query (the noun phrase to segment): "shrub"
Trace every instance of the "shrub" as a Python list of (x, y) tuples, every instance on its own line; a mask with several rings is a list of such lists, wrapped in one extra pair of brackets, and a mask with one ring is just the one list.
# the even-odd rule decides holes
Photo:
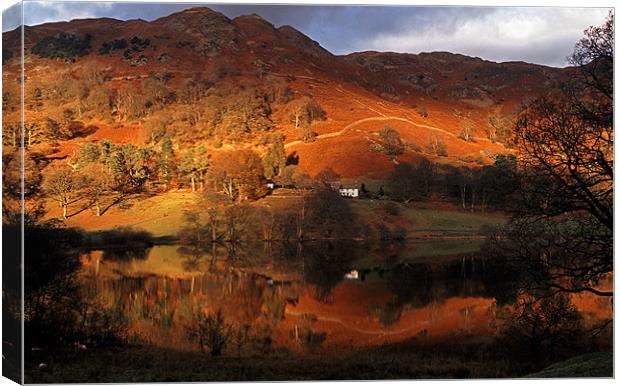
[(289, 108), (289, 118), (290, 122), (295, 124), (295, 128), (310, 126), (314, 121), (323, 121), (327, 119), (326, 113), (317, 101), (310, 97), (303, 97), (290, 103)]
[(379, 132), (379, 136), (384, 143), (384, 147), (386, 154), (394, 156), (402, 154), (404, 150), (404, 146), (399, 134), (395, 129), (386, 126)]
[(92, 36), (88, 34), (81, 38), (73, 34), (61, 33), (57, 35), (45, 37), (35, 44), (31, 50), (35, 54), (47, 58), (55, 58), (74, 59), (88, 54), (90, 49), (90, 44)]
[(108, 42), (106, 42), (102, 43), (102, 45), (99, 50), (99, 55), (105, 55), (110, 53), (113, 51), (127, 48), (128, 46), (126, 39), (115, 39), (115, 40)]
[(2, 64), (9, 60), (13, 57), (13, 53), (9, 50), (4, 47), (2, 49)]
[(411, 151), (422, 153), (422, 148), (416, 144), (407, 142), (407, 143), (404, 144), (405, 148)]
[(444, 142), (442, 138), (435, 134), (431, 134), (429, 138), (429, 152), (436, 155), (441, 156), (447, 156), (448, 154), (445, 143)]
[(233, 333), (233, 328), (232, 324), (226, 323), (223, 317), (221, 308), (215, 313), (210, 313), (206, 316), (199, 311), (196, 315), (196, 325), (188, 328), (188, 333), (191, 339), (196, 340), (201, 351), (205, 353), (208, 347), (212, 356), (217, 356), (221, 355), (229, 343)]
[(377, 153), (383, 153), (385, 150), (383, 146), (377, 143), (372, 143), (370, 146), (370, 151)]

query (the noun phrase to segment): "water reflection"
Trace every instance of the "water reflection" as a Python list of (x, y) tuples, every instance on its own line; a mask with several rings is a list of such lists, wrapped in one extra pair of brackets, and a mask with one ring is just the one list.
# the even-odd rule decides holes
[[(93, 251), (82, 256), (84, 290), (99, 297), (105, 306), (118, 309), (124, 316), (132, 332), (155, 345), (196, 350), (196, 344), (187, 338), (187, 330), (195, 321), (196, 315), (220, 312), (238, 335), (237, 353), (265, 353), (280, 349), (310, 351), (321, 349), (342, 350), (346, 348), (376, 345), (408, 339), (448, 339), (491, 336), (491, 323), (496, 307), (516, 300), (516, 293), (499, 268), (465, 247), (466, 253), (420, 256), (413, 252), (420, 244), (406, 244), (370, 248), (362, 242), (323, 242), (256, 245), (213, 244), (210, 252), (172, 245), (156, 246), (144, 251)], [(588, 310), (595, 317), (601, 308)], [(424, 250), (432, 250), (432, 245), (421, 245)], [(440, 244), (438, 250), (451, 250), (455, 247), (444, 248)]]

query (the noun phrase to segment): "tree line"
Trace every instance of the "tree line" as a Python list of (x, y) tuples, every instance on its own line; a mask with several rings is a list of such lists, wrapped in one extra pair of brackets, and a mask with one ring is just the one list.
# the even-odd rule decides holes
[(387, 196), (394, 200), (406, 203), (417, 201), (425, 201), (443, 199), (452, 200), (465, 210), (475, 211), (498, 210), (508, 210), (512, 205), (510, 198), (519, 188), (520, 180), (516, 158), (511, 155), (498, 155), (493, 164), (478, 168), (462, 167), (437, 164), (425, 159), (415, 163), (402, 162), (395, 166), (387, 181), (386, 189), (382, 189), (376, 194)]
[[(29, 118), (23, 135), (26, 146), (56, 146), (57, 142), (85, 135), (97, 128), (87, 123), (96, 120), (112, 125), (137, 125), (144, 126), (151, 143), (156, 146), (165, 135), (181, 142), (207, 141), (211, 146), (220, 146), (225, 142), (233, 143), (255, 140), (259, 142), (271, 134), (275, 126), (272, 116), (275, 111), (280, 111), (302, 141), (314, 140), (313, 122), (326, 120), (326, 112), (312, 96), (296, 94), (288, 85), (289, 80), (271, 74), (241, 79), (233, 73), (222, 73), (217, 66), (205, 71), (180, 78), (169, 72), (161, 72), (119, 80), (113, 72), (92, 61), (78, 68), (69, 67), (51, 80), (34, 79), (25, 86), (24, 104)], [(20, 117), (16, 108), (21, 97), (19, 82), (6, 81), (3, 91), (3, 102), (8, 111), (3, 111), (5, 132), (10, 134), (3, 137), (3, 145), (17, 147), (20, 141)], [(73, 34), (50, 39), (72, 39)], [(111, 41), (110, 48), (123, 44)], [(46, 49), (52, 49), (49, 43)]]

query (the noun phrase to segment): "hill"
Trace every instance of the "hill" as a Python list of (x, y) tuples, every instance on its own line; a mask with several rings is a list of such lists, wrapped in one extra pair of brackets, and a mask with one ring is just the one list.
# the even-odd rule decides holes
[[(426, 158), (439, 163), (474, 167), (490, 163), (495, 155), (510, 152), (506, 131), (512, 114), (523, 102), (554, 89), (572, 71), (518, 62), (498, 63), (445, 52), (413, 54), (362, 52), (336, 57), (307, 36), (289, 26), (276, 27), (256, 14), (232, 19), (202, 6), (178, 12), (151, 22), (141, 20), (87, 19), (25, 27), (25, 102), (28, 125), (26, 143), (39, 160), (60, 159), (70, 161), (84, 144), (108, 139), (114, 142), (156, 146), (164, 135), (171, 135), (178, 150), (200, 143), (206, 146), (210, 154), (231, 147), (252, 147), (262, 153), (274, 132), (283, 135), (289, 160), (311, 176), (329, 167), (345, 178), (384, 178), (398, 162)], [(3, 33), (3, 49), (13, 55), (2, 65), (5, 96), (8, 103), (18, 101), (18, 87), (20, 30)], [(386, 125), (398, 131), (404, 148), (400, 155), (385, 154), (386, 139), (378, 134)], [(19, 121), (17, 108), (5, 108), (5, 146), (11, 141), (10, 129)], [(317, 116), (311, 109), (315, 104), (323, 112)]]

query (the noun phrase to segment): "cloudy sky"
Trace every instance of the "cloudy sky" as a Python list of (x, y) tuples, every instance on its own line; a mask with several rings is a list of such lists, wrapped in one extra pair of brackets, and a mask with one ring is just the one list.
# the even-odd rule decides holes
[[(602, 24), (610, 9), (604, 8), (548, 7), (484, 7), (360, 6), (310, 6), (249, 4), (243, 5), (221, 5), (211, 4), (207, 6), (224, 13), (230, 18), (245, 14), (257, 13), (277, 26), (288, 24), (296, 28), (320, 43), (323, 47), (336, 54), (368, 50), (406, 52), (414, 53), (436, 51), (449, 51), (496, 61), (522, 60), (529, 62), (554, 66), (566, 66), (566, 56), (572, 52), (575, 43), (583, 34), (583, 30), (589, 26)], [(25, 25), (34, 25), (52, 21), (92, 17), (109, 17), (126, 20), (136, 18), (151, 20), (187, 8), (199, 5), (178, 3), (167, 4), (84, 2), (47, 2), (25, 1), (24, 6)], [(17, 25), (9, 20), (16, 15), (9, 9), (3, 15), (3, 31), (12, 29)]]

